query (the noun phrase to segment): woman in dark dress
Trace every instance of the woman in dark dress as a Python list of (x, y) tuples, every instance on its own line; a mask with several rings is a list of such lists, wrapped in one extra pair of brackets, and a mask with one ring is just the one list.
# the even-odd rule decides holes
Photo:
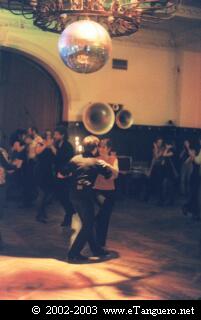
[(173, 141), (165, 142), (165, 146), (163, 154), (162, 170), (162, 183), (160, 188), (161, 192), (161, 196), (160, 201), (161, 199), (161, 204), (173, 205), (175, 200), (176, 188), (179, 176), (177, 163), (176, 150), (175, 145)]
[(53, 139), (50, 137), (43, 140), (43, 143), (39, 144), (36, 148), (37, 160), (36, 168), (35, 169), (35, 175), (38, 187), (39, 187), (40, 191), (40, 196), (38, 213), (36, 218), (38, 222), (46, 223), (47, 221), (47, 214), (46, 210), (47, 206), (52, 198), (54, 191), (54, 184), (53, 167), (55, 159), (56, 150), (54, 146)]

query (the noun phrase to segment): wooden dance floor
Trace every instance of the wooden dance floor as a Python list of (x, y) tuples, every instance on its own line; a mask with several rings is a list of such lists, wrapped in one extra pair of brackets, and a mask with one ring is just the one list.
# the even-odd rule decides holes
[(111, 249), (119, 252), (120, 258), (95, 264), (85, 265), (71, 265), (66, 262), (67, 247), (71, 231), (60, 227), (63, 216), (63, 210), (54, 202), (49, 209), (49, 223), (45, 225), (35, 222), (35, 209), (24, 210), (14, 208), (14, 204), (10, 204), (1, 223), (1, 230), (4, 241), (4, 249), (0, 256), (0, 299), (87, 299), (183, 299), (199, 299), (201, 295), (201, 249), (199, 244), (201, 229), (201, 224), (194, 222), (188, 217), (182, 216), (179, 207), (169, 208), (160, 208), (153, 205), (141, 203), (130, 199), (117, 203), (112, 219), (108, 244)]

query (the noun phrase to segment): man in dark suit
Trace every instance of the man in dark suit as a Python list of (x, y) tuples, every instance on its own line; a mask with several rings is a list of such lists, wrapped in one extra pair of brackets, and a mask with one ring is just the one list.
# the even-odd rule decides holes
[(74, 213), (74, 209), (70, 200), (69, 199), (69, 179), (58, 179), (57, 177), (57, 173), (61, 171), (67, 165), (70, 160), (74, 155), (74, 151), (72, 146), (68, 140), (67, 139), (67, 135), (66, 128), (62, 126), (60, 126), (55, 129), (54, 134), (54, 138), (56, 150), (55, 163), (55, 169), (56, 179), (55, 183), (56, 187), (56, 193), (57, 197), (61, 204), (64, 209), (65, 213), (64, 221), (62, 222), (61, 226), (70, 226), (72, 221), (72, 216)]
[(59, 173), (57, 177), (62, 178), (68, 175), (71, 176), (71, 185), (70, 198), (76, 211), (79, 215), (82, 224), (81, 229), (72, 245), (68, 254), (68, 261), (71, 263), (90, 263), (89, 259), (80, 253), (86, 244), (88, 242), (93, 255), (97, 257), (105, 257), (110, 253), (99, 247), (96, 241), (93, 233), (95, 220), (95, 192), (93, 188), (96, 179), (99, 174), (103, 175), (106, 179), (112, 177), (112, 171), (111, 166), (102, 160), (99, 160), (95, 158), (97, 154), (97, 148), (99, 143), (99, 139), (93, 136), (88, 136), (83, 140), (84, 152), (82, 155), (78, 155), (72, 158), (66, 168)]

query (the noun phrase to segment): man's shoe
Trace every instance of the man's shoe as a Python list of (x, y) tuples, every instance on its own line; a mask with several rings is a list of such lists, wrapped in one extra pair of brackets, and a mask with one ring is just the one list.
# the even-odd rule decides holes
[(91, 258), (92, 261), (94, 261), (94, 263), (102, 262), (112, 260), (110, 259), (115, 259), (119, 258), (119, 253), (114, 251), (109, 251), (102, 248), (100, 249), (96, 250), (98, 251), (93, 252), (93, 256)]
[(95, 251), (93, 251), (93, 256), (98, 257), (104, 257), (102, 258), (109, 256), (110, 255), (110, 251), (106, 250), (102, 248), (99, 249)]
[(81, 255), (75, 256), (68, 256), (68, 263), (73, 264), (79, 264), (90, 263), (90, 259), (89, 261), (88, 257), (84, 256), (80, 254)]

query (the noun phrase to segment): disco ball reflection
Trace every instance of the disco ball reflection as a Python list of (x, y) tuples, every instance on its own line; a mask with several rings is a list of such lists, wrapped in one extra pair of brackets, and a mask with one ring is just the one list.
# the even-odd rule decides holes
[(99, 70), (105, 65), (109, 58), (112, 48), (111, 39), (107, 31), (99, 24), (93, 21), (87, 20), (81, 20), (73, 23), (68, 26), (62, 33), (59, 39), (58, 45), (59, 49), (59, 53), (61, 58), (67, 67), (76, 72), (81, 73), (91, 73), (95, 72)]

